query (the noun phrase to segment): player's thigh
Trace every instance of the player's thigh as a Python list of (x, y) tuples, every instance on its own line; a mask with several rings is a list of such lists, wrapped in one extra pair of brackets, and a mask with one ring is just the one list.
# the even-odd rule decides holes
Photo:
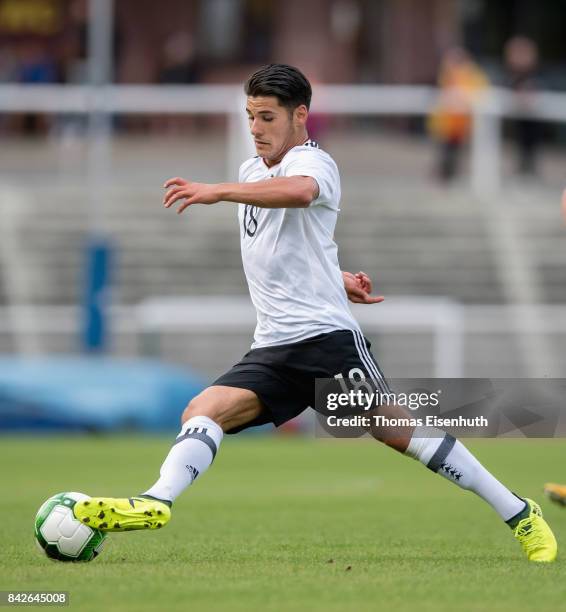
[(226, 431), (239, 427), (257, 418), (263, 410), (263, 406), (255, 392), (241, 388), (215, 385), (207, 388), (194, 398), (190, 402), (183, 413), (182, 418), (183, 423), (190, 418), (196, 416), (207, 416), (218, 424)]
[(327, 356), (326, 361), (323, 365), (329, 378), (337, 378), (348, 379), (350, 384), (355, 388), (359, 387), (366, 391), (378, 389), (381, 393), (391, 392), (386, 378), (371, 351), (371, 343), (358, 331), (345, 331), (334, 334), (328, 339)]
[(414, 427), (402, 423), (410, 423), (412, 415), (402, 406), (397, 405), (396, 397), (371, 350), (371, 343), (359, 332), (352, 332), (351, 338), (347, 336), (338, 338), (340, 344), (334, 353), (340, 360), (340, 368), (338, 376), (348, 380), (347, 385), (348, 389), (360, 390), (364, 393), (374, 394), (373, 408), (364, 410), (360, 413), (370, 417), (370, 433), (376, 439), (383, 442), (401, 452), (405, 451), (414, 431)]

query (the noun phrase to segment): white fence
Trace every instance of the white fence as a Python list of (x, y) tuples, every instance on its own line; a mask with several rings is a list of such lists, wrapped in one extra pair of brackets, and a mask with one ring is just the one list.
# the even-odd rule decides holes
[[(377, 342), (374, 352), (388, 377), (487, 377), (513, 378), (529, 371), (529, 364), (522, 353), (513, 350), (517, 319), (528, 315), (518, 313), (522, 306), (464, 305), (440, 298), (411, 298), (390, 296), (384, 303), (374, 306), (354, 305), (353, 310), (366, 335)], [(211, 377), (218, 374), (240, 358), (249, 349), (255, 323), (255, 314), (249, 298), (242, 296), (203, 296), (194, 298), (151, 298), (136, 306), (111, 308), (112, 355), (126, 357), (134, 355), (172, 359), (201, 371)], [(69, 353), (77, 350), (82, 311), (78, 306), (34, 306), (33, 325), (20, 330), (26, 344), (48, 348), (51, 353)], [(528, 334), (539, 334), (558, 340), (566, 348), (566, 319), (561, 305), (541, 306), (542, 317), (532, 321)], [(14, 341), (13, 313), (10, 308), (0, 307), (0, 353)], [(545, 375), (549, 377), (564, 377), (565, 361), (559, 360)]]
[[(42, 85), (6, 85), (0, 85), (0, 112), (38, 112), (54, 114), (74, 113), (85, 114), (223, 114), (229, 116), (228, 167), (237, 168), (241, 160), (248, 156), (253, 147), (247, 131), (242, 87), (227, 85), (147, 86), (127, 85), (102, 86)], [(533, 93), (529, 98), (527, 108), (523, 99), (504, 89), (492, 88), (474, 105), (470, 179), (472, 188), (479, 197), (491, 196), (499, 188), (501, 171), (501, 120), (506, 117), (528, 117), (551, 122), (566, 122), (566, 94), (551, 92)], [(397, 116), (402, 115), (428, 115), (437, 99), (438, 90), (430, 87), (409, 86), (355, 85), (319, 85), (314, 88), (312, 111), (337, 115)], [(99, 156), (105, 156), (105, 149), (98, 144)], [(97, 165), (96, 153), (90, 163)]]

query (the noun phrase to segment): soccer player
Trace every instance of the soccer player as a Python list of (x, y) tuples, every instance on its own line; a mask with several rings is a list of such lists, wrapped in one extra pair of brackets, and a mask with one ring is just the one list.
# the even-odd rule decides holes
[[(252, 300), (257, 312), (257, 325), (251, 350), (231, 369), (191, 401), (182, 414), (182, 427), (161, 467), (159, 479), (142, 494), (129, 498), (95, 497), (75, 505), (76, 518), (103, 531), (160, 528), (170, 519), (170, 508), (177, 497), (209, 468), (219, 450), (223, 435), (272, 421), (277, 427), (314, 404), (314, 378), (367, 378), (386, 394), (390, 389), (350, 309), (347, 302), (380, 303), (382, 296), (371, 297), (371, 281), (365, 273), (351, 274), (340, 270), (333, 236), (339, 210), (341, 180), (334, 160), (307, 136), (306, 126), (312, 89), (304, 75), (294, 67), (277, 63), (258, 70), (246, 81), (247, 115), (258, 155), (241, 164), (238, 183), (205, 184), (174, 177), (165, 183), (164, 206), (181, 213), (193, 204), (237, 203), (243, 264)], [(459, 487), (477, 493), (509, 526), (531, 561), (550, 562), (556, 558), (557, 543), (536, 502), (518, 497), (492, 476), (457, 439), (435, 428), (405, 428), (388, 437), (378, 430), (371, 432), (376, 438), (421, 463)]]

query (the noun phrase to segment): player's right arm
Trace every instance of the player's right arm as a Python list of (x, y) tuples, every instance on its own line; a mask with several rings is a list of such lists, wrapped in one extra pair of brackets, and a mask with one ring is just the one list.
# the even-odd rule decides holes
[(167, 209), (177, 202), (183, 201), (177, 210), (179, 214), (192, 204), (213, 204), (221, 201), (248, 204), (264, 208), (303, 208), (309, 206), (311, 202), (317, 198), (319, 193), (318, 182), (310, 176), (290, 176), (273, 178), (255, 182), (223, 183), (214, 184), (190, 182), (179, 177), (171, 178), (163, 185), (168, 190), (165, 195), (163, 203)]

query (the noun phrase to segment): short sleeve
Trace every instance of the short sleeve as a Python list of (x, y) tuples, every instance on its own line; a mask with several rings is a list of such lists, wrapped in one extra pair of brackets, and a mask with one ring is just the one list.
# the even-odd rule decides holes
[(288, 154), (284, 169), (284, 176), (308, 176), (313, 178), (317, 182), (319, 190), (319, 197), (311, 203), (311, 206), (318, 205), (323, 205), (334, 209), (338, 209), (340, 197), (340, 181), (337, 166), (331, 157), (325, 153), (317, 149), (294, 151)]
[(252, 168), (256, 160), (256, 157), (251, 157), (253, 158), (248, 159), (240, 165), (238, 175), (238, 182), (243, 183), (241, 182), (246, 182)]

